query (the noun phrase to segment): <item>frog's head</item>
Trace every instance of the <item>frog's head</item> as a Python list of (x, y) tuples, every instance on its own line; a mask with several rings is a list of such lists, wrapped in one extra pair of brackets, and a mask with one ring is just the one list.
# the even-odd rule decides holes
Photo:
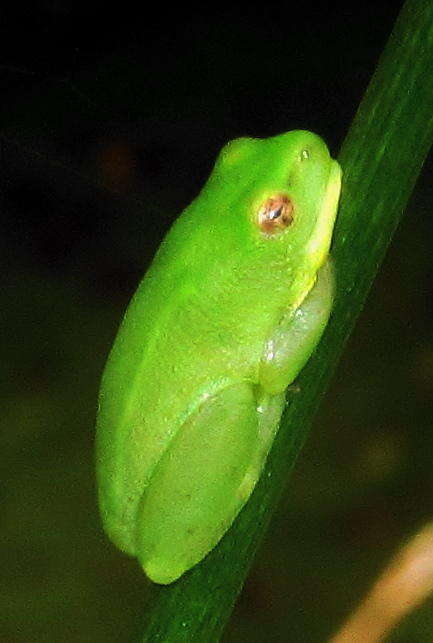
[(219, 160), (220, 172), (224, 172), (225, 184), (231, 186), (236, 206), (232, 209), (238, 221), (240, 236), (244, 236), (246, 230), (251, 243), (262, 257), (271, 262), (289, 262), (292, 270), (300, 270), (315, 274), (323, 263), (329, 250), (336, 215), (341, 183), (341, 170), (339, 164), (331, 158), (327, 147), (321, 138), (310, 132), (297, 130), (267, 139), (238, 139), (227, 145)]

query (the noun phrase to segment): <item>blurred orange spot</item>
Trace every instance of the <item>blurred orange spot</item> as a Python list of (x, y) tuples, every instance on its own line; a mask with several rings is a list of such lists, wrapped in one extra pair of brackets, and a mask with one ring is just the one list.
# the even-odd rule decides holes
[(397, 554), (380, 576), (362, 603), (353, 613), (337, 635), (332, 638), (329, 643), (375, 643), (382, 640), (406, 614), (421, 604), (433, 592), (433, 524), (429, 523), (406, 544)]
[(126, 192), (132, 189), (136, 181), (136, 165), (137, 163), (133, 149), (131, 145), (125, 142), (119, 141), (114, 141), (104, 145), (100, 150), (96, 160), (98, 173), (104, 185), (108, 188), (118, 192)]

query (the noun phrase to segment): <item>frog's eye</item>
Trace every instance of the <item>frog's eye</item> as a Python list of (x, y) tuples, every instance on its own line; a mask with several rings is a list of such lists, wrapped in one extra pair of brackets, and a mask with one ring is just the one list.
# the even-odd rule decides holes
[(273, 234), (290, 226), (294, 218), (294, 206), (291, 200), (285, 195), (274, 195), (263, 202), (258, 211), (258, 224), (262, 231), (268, 234)]

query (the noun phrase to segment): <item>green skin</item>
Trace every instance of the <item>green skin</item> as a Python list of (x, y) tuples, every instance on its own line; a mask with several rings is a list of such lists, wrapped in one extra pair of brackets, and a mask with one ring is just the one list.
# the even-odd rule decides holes
[[(328, 256), (340, 190), (341, 170), (321, 139), (308, 131), (294, 131), (267, 139), (239, 139), (225, 146), (202, 192), (180, 216), (167, 235), (130, 304), (113, 347), (102, 379), (97, 432), (97, 469), (101, 515), (107, 534), (120, 549), (138, 558), (148, 578), (157, 583), (170, 584), (205, 557), (225, 533), (249, 497), (261, 473), (278, 426), (285, 402), (285, 391), (303, 367), (318, 342), (329, 317), (333, 295), (333, 278)], [(281, 226), (271, 230), (260, 223), (264, 203), (277, 195), (290, 199), (291, 215)]]

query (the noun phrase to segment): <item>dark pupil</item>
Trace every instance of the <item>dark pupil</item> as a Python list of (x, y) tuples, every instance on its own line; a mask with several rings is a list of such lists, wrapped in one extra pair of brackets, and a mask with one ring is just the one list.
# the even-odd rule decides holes
[(269, 219), (272, 220), (277, 219), (281, 214), (282, 210), (282, 206), (279, 207), (279, 208), (270, 212)]

